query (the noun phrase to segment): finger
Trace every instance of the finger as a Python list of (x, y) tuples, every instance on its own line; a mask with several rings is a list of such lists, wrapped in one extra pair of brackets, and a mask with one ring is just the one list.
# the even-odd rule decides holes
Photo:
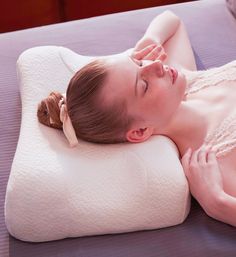
[(166, 53), (162, 53), (158, 58), (160, 61), (164, 62), (166, 59), (167, 58), (167, 54)]
[(145, 56), (144, 59), (149, 60), (153, 60), (153, 61), (157, 59), (160, 55), (162, 51), (162, 47), (161, 46), (157, 46), (153, 49), (152, 50), (152, 51)]
[(143, 57), (144, 60), (149, 60), (153, 61), (156, 60), (159, 55), (159, 51), (158, 53), (157, 48), (154, 48), (150, 53)]
[(182, 165), (184, 169), (185, 174), (186, 174), (189, 168), (189, 164), (191, 155), (191, 149), (189, 148), (183, 156), (181, 160)]
[(199, 148), (199, 153), (198, 158), (199, 162), (200, 160), (205, 161), (208, 159), (206, 158), (209, 150), (209, 146), (205, 144), (204, 144)]
[(207, 161), (208, 162), (217, 162), (216, 153), (215, 151), (211, 150), (208, 152)]
[(133, 56), (135, 58), (138, 60), (141, 60), (148, 54), (156, 47), (156, 44), (152, 44), (150, 45), (149, 45), (142, 49), (134, 53)]
[(207, 161), (207, 153), (209, 153), (205, 150), (208, 150), (204, 147), (202, 147), (198, 152), (198, 162), (202, 164), (205, 164)]
[(192, 154), (190, 161), (190, 164), (194, 164), (198, 163), (198, 156), (199, 150), (195, 150)]

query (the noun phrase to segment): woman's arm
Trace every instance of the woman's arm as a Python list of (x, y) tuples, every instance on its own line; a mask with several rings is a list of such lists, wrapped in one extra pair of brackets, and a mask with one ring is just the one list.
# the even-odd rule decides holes
[(188, 150), (182, 158), (182, 163), (185, 174), (188, 180), (191, 193), (209, 216), (215, 219), (231, 225), (236, 227), (236, 198), (224, 192), (223, 186), (223, 182), (222, 177), (218, 163), (214, 152), (208, 149), (201, 148), (191, 153), (191, 150)]
[(137, 43), (135, 47), (138, 51), (139, 50), (152, 43), (164, 45), (163, 44), (170, 38), (174, 35), (177, 30), (180, 23), (180, 21), (179, 17), (174, 14), (174, 13), (170, 11), (166, 11), (154, 18), (147, 29), (144, 35)]
[(163, 47), (165, 51), (167, 54), (167, 58), (165, 61), (166, 64), (176, 67), (178, 69), (184, 68), (190, 70), (196, 70), (196, 64), (195, 59), (191, 45), (185, 27), (184, 23), (181, 21), (175, 34), (164, 43)]
[(170, 11), (166, 11), (159, 15), (152, 21), (143, 37), (139, 40), (135, 47), (135, 50), (146, 47), (148, 45), (154, 43), (162, 45), (167, 56), (164, 63), (175, 67), (179, 69), (183, 68), (191, 70), (196, 70), (196, 65), (194, 56), (190, 42), (188, 37), (187, 32), (183, 23), (175, 14)]
[(208, 214), (211, 216), (211, 217), (226, 223), (236, 227), (236, 198), (223, 192), (222, 193), (218, 198), (217, 201), (218, 202), (218, 206), (217, 210), (213, 210), (213, 212)]

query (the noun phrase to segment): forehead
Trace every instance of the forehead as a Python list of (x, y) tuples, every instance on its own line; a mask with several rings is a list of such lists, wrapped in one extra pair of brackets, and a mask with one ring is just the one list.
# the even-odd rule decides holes
[(103, 94), (105, 98), (113, 99), (116, 98), (128, 96), (134, 94), (134, 88), (136, 77), (136, 69), (137, 71), (136, 65), (128, 55), (119, 55), (105, 59), (105, 61), (108, 65), (108, 74), (105, 85), (104, 86)]
[[(121, 54), (110, 58), (107, 58), (106, 61), (108, 64), (110, 68), (108, 74), (108, 79), (110, 79), (113, 83), (115, 78), (119, 77), (118, 84), (119, 82), (121, 83), (127, 79), (127, 76), (132, 75), (131, 75), (134, 71), (136, 66), (132, 60), (128, 55)], [(126, 76), (121, 76), (125, 74)]]

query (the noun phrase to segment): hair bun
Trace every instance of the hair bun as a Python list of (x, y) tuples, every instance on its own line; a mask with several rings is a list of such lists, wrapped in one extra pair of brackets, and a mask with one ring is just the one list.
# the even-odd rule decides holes
[(44, 99), (40, 102), (38, 106), (37, 115), (39, 122), (47, 126), (52, 127), (58, 129), (62, 129), (62, 123), (60, 120), (60, 112), (59, 103), (63, 96), (61, 93), (57, 92), (51, 92), (48, 97)]

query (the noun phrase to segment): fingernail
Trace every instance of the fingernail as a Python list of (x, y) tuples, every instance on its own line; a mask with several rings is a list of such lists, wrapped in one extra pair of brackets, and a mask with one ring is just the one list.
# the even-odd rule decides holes
[(168, 56), (166, 55), (168, 54), (164, 53), (162, 54), (163, 58), (166, 58)]

